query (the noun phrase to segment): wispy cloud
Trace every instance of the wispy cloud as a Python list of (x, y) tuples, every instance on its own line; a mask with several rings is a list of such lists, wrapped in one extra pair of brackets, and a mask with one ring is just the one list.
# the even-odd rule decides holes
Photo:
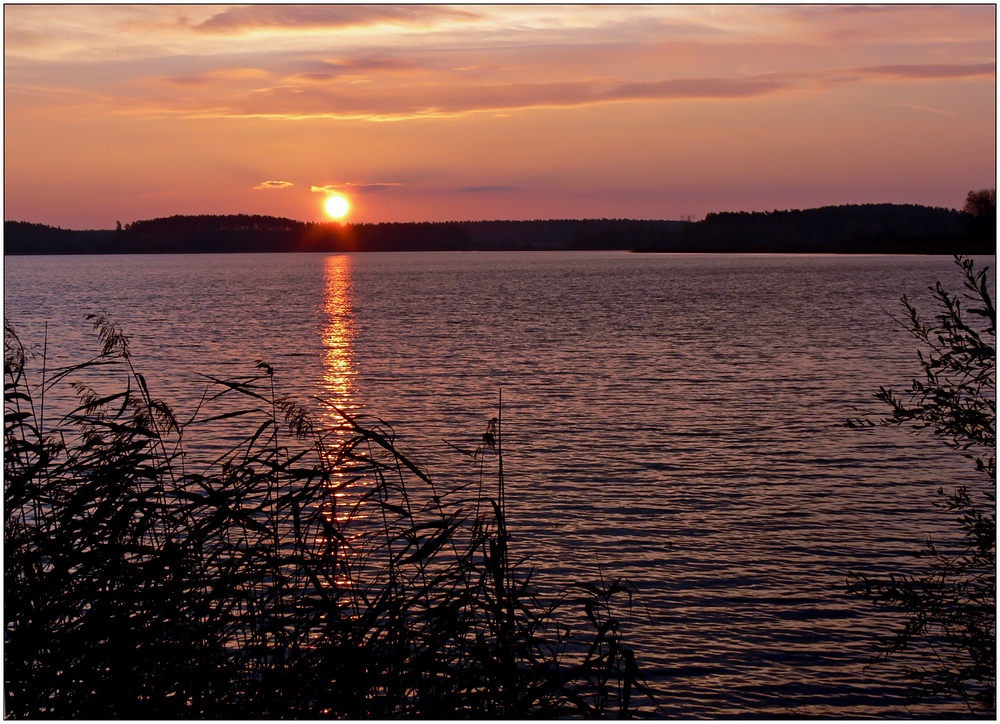
[(897, 103), (892, 105), (893, 107), (906, 108), (923, 112), (928, 113), (945, 116), (954, 117), (956, 116), (956, 112), (943, 110), (927, 106), (912, 104), (901, 104)]
[(290, 77), (294, 79), (303, 78), (314, 81), (329, 81), (348, 75), (361, 75), (375, 73), (407, 73), (422, 70), (414, 60), (410, 59), (372, 53), (354, 57), (305, 61), (299, 65), (303, 71)]
[(294, 185), (292, 182), (280, 180), (267, 180), (254, 187), (254, 190), (271, 190), (288, 188)]
[(339, 184), (331, 184), (320, 186), (312, 185), (310, 191), (318, 193), (349, 193), (361, 195), (376, 193), (395, 187), (399, 187), (405, 185), (400, 182), (355, 183), (349, 182)]
[(441, 6), (380, 4), (376, 5), (333, 5), (270, 4), (244, 6), (227, 9), (193, 26), (194, 30), (205, 33), (237, 33), (263, 29), (286, 29), (293, 30), (342, 28), (387, 23), (425, 24), (443, 19), (468, 19), (477, 16), (474, 12)]
[(4, 41), (5, 49), (9, 51), (20, 49), (28, 49), (45, 46), (45, 37), (44, 33), (28, 28), (9, 28), (5, 27), (4, 36)]
[(484, 85), (451, 81), (398, 84), (374, 90), (340, 83), (281, 84), (236, 95), (225, 100), (213, 98), (211, 105), (202, 110), (208, 115), (289, 118), (325, 117), (382, 120), (457, 115), (479, 112), (498, 112), (541, 107), (572, 107), (601, 103), (648, 100), (740, 100), (805, 89), (813, 91), (850, 83), (889, 81), (915, 82), (965, 78), (983, 78), (995, 75), (995, 63), (974, 64), (893, 65), (767, 74), (736, 78), (669, 78), (649, 80), (630, 80), (618, 78), (598, 78), (558, 82), (503, 82)]
[(168, 76), (163, 79), (166, 83), (179, 86), (208, 86), (236, 82), (261, 80), (271, 77), (269, 72), (255, 68), (229, 68), (179, 76)]
[(977, 63), (973, 64), (901, 64), (801, 71), (790, 71), (770, 73), (758, 77), (763, 81), (772, 81), (789, 87), (796, 86), (823, 88), (841, 85), (869, 82), (912, 82), (935, 81), (950, 79), (987, 78), (995, 76), (996, 68), (995, 63)]
[(900, 64), (875, 66), (857, 69), (860, 72), (879, 79), (898, 79), (929, 80), (980, 77), (987, 77), (995, 75), (996, 69), (996, 63), (979, 63), (977, 64), (914, 64), (908, 65)]

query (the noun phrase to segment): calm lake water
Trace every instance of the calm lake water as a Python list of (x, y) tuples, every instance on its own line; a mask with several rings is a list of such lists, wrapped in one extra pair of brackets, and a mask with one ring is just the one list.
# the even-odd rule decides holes
[(926, 287), (939, 279), (958, 292), (961, 278), (950, 257), (888, 257), (648, 255), (620, 253), (535, 252), (324, 255), (253, 255), (6, 257), (5, 313), (25, 342), (41, 344), (47, 322), (48, 366), (86, 359), (100, 348), (84, 316), (103, 309), (131, 335), (134, 362), (157, 393), (185, 412), (202, 386), (196, 373), (230, 376), (250, 373), (257, 358), (274, 365), (280, 389), (305, 399), (313, 393), (392, 425), (402, 446), (436, 476), (448, 476), (454, 455), (444, 441), (474, 448), (502, 393), (504, 457), (514, 551), (530, 555), (545, 583), (626, 576), (638, 590), (629, 637), (666, 716), (900, 716), (946, 712), (926, 705), (907, 709), (896, 663), (864, 669), (874, 638), (893, 629), (898, 619), (844, 593), (847, 571), (913, 570), (909, 553), (950, 526), (933, 507), (936, 487), (976, 479), (969, 462), (935, 442), (893, 430), (850, 430), (840, 423), (863, 412), (882, 412), (871, 397), (881, 384), (903, 388), (918, 369), (914, 342), (888, 315), (900, 316), (902, 293), (930, 308)]

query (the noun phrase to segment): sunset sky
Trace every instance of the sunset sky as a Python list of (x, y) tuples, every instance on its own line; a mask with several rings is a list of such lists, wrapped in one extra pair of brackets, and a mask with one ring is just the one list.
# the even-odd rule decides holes
[(352, 204), (345, 219), (354, 222), (553, 218), (699, 218), (709, 211), (789, 209), (848, 203), (912, 203), (961, 208), (967, 191), (996, 185), (995, 6), (989, 5), (796, 6), (542, 5), (91, 5), (5, 5), (4, 217), (74, 228), (99, 228), (173, 214), (267, 214), (307, 221), (325, 221), (324, 201), (335, 192)]

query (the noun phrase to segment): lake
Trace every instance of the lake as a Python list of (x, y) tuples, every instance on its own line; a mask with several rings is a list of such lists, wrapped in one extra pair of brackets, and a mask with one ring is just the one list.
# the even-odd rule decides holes
[(370, 420), (378, 418), (394, 428), (399, 444), (436, 477), (459, 474), (449, 443), (474, 448), (502, 397), (504, 461), (513, 552), (529, 554), (541, 580), (552, 587), (576, 579), (627, 577), (636, 589), (633, 621), (627, 634), (665, 715), (685, 718), (794, 716), (855, 717), (945, 713), (932, 704), (906, 708), (899, 662), (864, 669), (874, 639), (893, 630), (899, 619), (845, 594), (847, 572), (914, 571), (911, 555), (928, 534), (943, 534), (951, 525), (933, 506), (937, 487), (976, 479), (970, 463), (935, 441), (898, 430), (844, 428), (852, 415), (883, 412), (872, 396), (881, 384), (902, 389), (918, 370), (915, 343), (891, 316), (902, 317), (901, 294), (930, 311), (928, 286), (939, 280), (959, 292), (961, 276), (951, 258), (907, 256), (653, 255), (612, 252), (472, 253), (5, 257), (5, 313), (26, 344), (46, 345), (48, 367), (82, 361), (100, 349), (84, 315), (104, 309), (130, 335), (134, 362), (156, 394), (187, 412), (203, 386), (199, 372), (225, 377), (251, 373), (258, 358), (275, 367), (277, 387), (304, 400), (316, 394)]

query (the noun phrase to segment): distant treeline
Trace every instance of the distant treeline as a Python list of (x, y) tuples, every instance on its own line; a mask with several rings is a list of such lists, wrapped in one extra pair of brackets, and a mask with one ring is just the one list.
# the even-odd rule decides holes
[(649, 251), (679, 251), (763, 253), (994, 254), (996, 241), (995, 227), (991, 228), (968, 212), (915, 205), (868, 204), (824, 207), (806, 210), (709, 213), (703, 221), (689, 225), (681, 236), (663, 244), (645, 247)]
[(828, 207), (798, 211), (711, 213), (702, 221), (653, 221), (624, 219), (333, 224), (306, 223), (285, 218), (257, 215), (223, 215), (175, 216), (135, 222), (113, 230), (67, 230), (34, 223), (7, 221), (4, 225), (4, 254), (204, 253), (477, 250), (624, 250), (662, 252), (995, 254), (995, 225), (985, 225), (969, 212), (912, 205), (879, 204)]

